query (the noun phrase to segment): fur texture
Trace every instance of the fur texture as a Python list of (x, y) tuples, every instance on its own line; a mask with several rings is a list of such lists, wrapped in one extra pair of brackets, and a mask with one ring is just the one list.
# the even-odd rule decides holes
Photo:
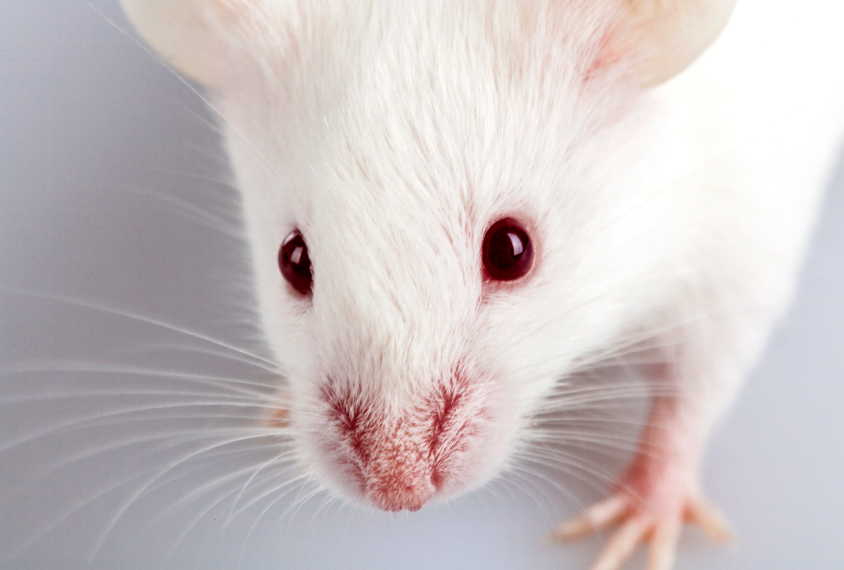
[[(532, 434), (527, 421), (550, 406), (566, 408), (566, 398), (548, 399), (561, 379), (605, 359), (647, 359), (643, 374), (671, 405), (651, 417), (672, 436), (643, 435), (643, 441), (664, 449), (686, 485), (693, 488), (707, 433), (728, 406), (789, 297), (815, 213), (822, 181), (844, 123), (844, 45), (836, 28), (842, 9), (817, 0), (792, 13), (788, 2), (741, 1), (723, 37), (690, 69), (659, 88), (644, 91), (634, 79), (644, 56), (633, 49), (607, 57), (607, 38), (625, 24), (616, 2), (299, 2), (255, 2), (231, 24), (212, 18), (226, 57), (211, 96), (225, 123), (227, 145), (242, 193), (258, 296), (268, 340), (286, 372), (285, 403), (300, 465), (348, 498), (392, 510), (417, 507), (432, 497), (443, 499), (481, 484), (501, 470)], [(503, 217), (516, 217), (529, 228), (538, 255), (529, 278), (505, 286), (484, 281), (479, 250), (487, 227)], [(287, 287), (274, 262), (282, 239), (296, 228), (306, 237), (314, 270), (313, 298), (306, 300)], [(440, 479), (440, 483), (396, 501), (393, 487)]]

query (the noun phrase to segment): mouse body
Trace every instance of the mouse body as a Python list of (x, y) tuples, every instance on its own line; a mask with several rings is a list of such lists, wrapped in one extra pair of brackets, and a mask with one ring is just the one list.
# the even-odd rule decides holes
[[(620, 526), (595, 568), (617, 569), (639, 542), (651, 541), (651, 569), (670, 568), (682, 523), (691, 519), (719, 540), (729, 536), (725, 521), (702, 497), (698, 473), (708, 434), (731, 403), (790, 297), (844, 122), (844, 42), (835, 36), (841, 10), (818, 0), (793, 13), (786, 2), (689, 1), (373, 2), (265, 0), (193, 0), (186, 2), (122, 0), (142, 36), (173, 66), (207, 86), (210, 103), (219, 116), (241, 197), (265, 337), (284, 372), (276, 397), (268, 402), (268, 422), (290, 436), (301, 469), (347, 500), (389, 511), (414, 510), (478, 487), (507, 467), (520, 451), (549, 436), (534, 420), (549, 409), (564, 415), (578, 400), (566, 392), (565, 378), (608, 360), (628, 360), (639, 370), (654, 395), (637, 451), (609, 499), (555, 530), (565, 540), (615, 523)], [(525, 261), (518, 274), (501, 273), (493, 244), (500, 226), (512, 247), (505, 254)], [(804, 41), (783, 42), (783, 29)]]

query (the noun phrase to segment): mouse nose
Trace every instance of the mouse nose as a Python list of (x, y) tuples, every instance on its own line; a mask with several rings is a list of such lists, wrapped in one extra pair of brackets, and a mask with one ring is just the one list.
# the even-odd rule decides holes
[(416, 479), (399, 474), (380, 480), (374, 484), (370, 483), (366, 485), (366, 493), (376, 507), (386, 511), (397, 512), (405, 509), (412, 512), (417, 511), (432, 498), (436, 490), (430, 479)]
[(434, 482), (432, 462), (431, 458), (407, 442), (399, 440), (388, 440), (373, 454), (369, 455), (361, 470), (361, 476), (365, 494), (376, 507), (386, 511), (397, 512), (402, 510), (417, 511), (430, 500), (437, 490)]
[(416, 511), (438, 494), (453, 492), (454, 485), (466, 480), (472, 464), (467, 462), (467, 454), (474, 450), (478, 442), (477, 434), (485, 414), (485, 402), (476, 385), (455, 374), (423, 391), (408, 395), (404, 406), (359, 391), (351, 382), (340, 382), (330, 379), (323, 387), (321, 394), (324, 405), (325, 421), (315, 428), (316, 436), (332, 468), (331, 477), (369, 504), (390, 512), (405, 510)]

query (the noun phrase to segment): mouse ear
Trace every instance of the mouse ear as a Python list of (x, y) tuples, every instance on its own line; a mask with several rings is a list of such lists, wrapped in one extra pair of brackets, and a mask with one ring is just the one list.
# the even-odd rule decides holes
[(221, 80), (225, 59), (225, 34), (238, 23), (247, 7), (242, 6), (244, 0), (121, 0), (123, 8), (139, 34), (166, 62), (181, 72), (207, 86), (212, 86)]
[(737, 0), (620, 0), (620, 17), (617, 25), (609, 35), (601, 59), (605, 62), (628, 60), (632, 57), (635, 61), (634, 72), (637, 81), (644, 87), (656, 86), (680, 73), (702, 54), (717, 38), (726, 25)]

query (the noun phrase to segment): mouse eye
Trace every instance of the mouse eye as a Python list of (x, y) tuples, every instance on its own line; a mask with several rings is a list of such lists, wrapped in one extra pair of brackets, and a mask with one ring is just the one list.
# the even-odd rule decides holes
[(513, 218), (505, 218), (493, 224), (487, 232), (484, 238), (482, 254), (484, 267), (491, 278), (496, 280), (505, 281), (515, 280), (527, 274), (532, 265), (533, 255), (533, 249), (530, 238), (521, 224)]
[(312, 288), (312, 271), (307, 246), (300, 232), (296, 230), (289, 234), (284, 240), (279, 251), (278, 258), (279, 267), (283, 276), (294, 289), (303, 295), (310, 295)]

